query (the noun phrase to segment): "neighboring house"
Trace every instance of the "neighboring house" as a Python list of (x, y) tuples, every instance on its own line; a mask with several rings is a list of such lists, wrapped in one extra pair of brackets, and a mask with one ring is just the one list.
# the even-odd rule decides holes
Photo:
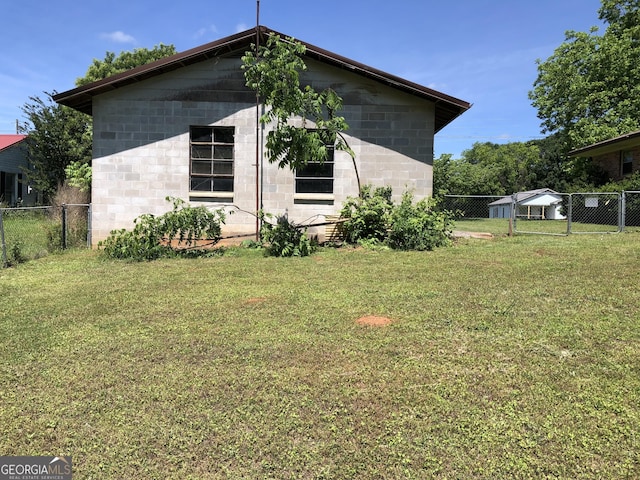
[[(261, 208), (272, 214), (286, 214), (295, 222), (322, 222), (326, 216), (338, 213), (347, 197), (359, 195), (351, 156), (338, 150), (322, 165), (313, 165), (298, 171), (279, 168), (265, 160), (264, 149), (267, 129), (257, 127), (256, 94), (245, 86), (241, 58), (260, 34), (260, 43), (265, 44), (270, 28), (258, 27), (54, 96), (56, 102), (93, 115), (92, 237), (96, 242), (106, 237), (112, 229), (133, 228), (133, 220), (142, 213), (160, 214), (170, 209), (166, 196), (181, 198), (192, 204), (224, 209), (229, 212), (223, 234), (253, 234), (257, 229), (256, 211)], [(343, 115), (350, 127), (345, 136), (355, 154), (361, 183), (392, 187), (397, 200), (409, 188), (418, 199), (432, 195), (433, 136), (469, 108), (469, 103), (367, 66), (306, 43), (306, 71), (301, 74), (301, 84), (310, 84), (318, 91), (330, 86), (344, 99)]]
[(24, 142), (27, 135), (0, 134), (0, 203), (14, 207), (18, 205), (29, 206), (34, 205), (37, 200), (37, 195), (35, 191), (24, 182), (24, 175), (23, 171), (28, 168), (28, 164), (26, 148)]
[[(533, 219), (565, 219), (566, 217), (561, 213), (562, 201), (562, 196), (556, 192), (550, 189), (538, 189), (514, 194), (518, 209), (516, 213), (518, 218)], [(512, 215), (512, 211), (514, 196), (506, 196), (489, 204), (489, 218), (510, 218)]]
[(569, 157), (577, 157), (590, 158), (597, 165), (603, 169), (611, 180), (620, 180), (625, 176), (634, 172), (640, 170), (640, 131), (636, 131), (624, 135), (600, 142), (569, 152)]

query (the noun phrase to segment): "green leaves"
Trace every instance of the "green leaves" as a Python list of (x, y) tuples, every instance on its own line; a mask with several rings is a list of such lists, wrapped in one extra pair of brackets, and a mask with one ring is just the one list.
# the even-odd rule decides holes
[(341, 225), (347, 242), (367, 246), (385, 245), (398, 250), (433, 250), (434, 248), (448, 246), (452, 243), (453, 218), (450, 212), (436, 210), (434, 201), (425, 199), (414, 203), (414, 198), (412, 192), (404, 192), (400, 205), (395, 205), (391, 199), (392, 191), (390, 187), (381, 187), (374, 189), (369, 185), (364, 185), (358, 198), (348, 198), (341, 212), (341, 217), (348, 219)]
[(267, 254), (271, 256), (282, 257), (297, 257), (308, 256), (316, 250), (317, 245), (306, 234), (306, 229), (289, 221), (286, 215), (276, 217), (276, 223), (274, 224), (264, 220), (274, 218), (269, 214), (261, 214), (261, 220), (263, 220), (261, 231), (261, 238)]
[(324, 162), (327, 157), (325, 138), (336, 139), (335, 148), (348, 153), (353, 159), (355, 155), (342, 135), (349, 127), (344, 117), (335, 114), (342, 108), (342, 98), (330, 88), (318, 93), (310, 85), (302, 86), (300, 82), (300, 72), (306, 71), (307, 67), (302, 57), (307, 49), (304, 45), (289, 37), (282, 39), (277, 35), (270, 34), (266, 45), (245, 53), (242, 59), (246, 85), (255, 91), (267, 108), (259, 120), (263, 125), (274, 124), (267, 136), (266, 148), (269, 161), (278, 164), (280, 168), (288, 167), (292, 170), (303, 167), (309, 162)]
[[(171, 201), (173, 205), (173, 210), (157, 217), (151, 214), (144, 214), (136, 218), (134, 228), (131, 232), (124, 229), (112, 231), (110, 236), (98, 245), (104, 248), (104, 253), (109, 257), (119, 259), (130, 259), (138, 261), (159, 259), (163, 257), (180, 256), (207, 256), (211, 251), (203, 247), (215, 245), (221, 238), (221, 225), (226, 218), (222, 210), (210, 211), (204, 207), (192, 207), (180, 199), (167, 197), (167, 201)], [(200, 244), (202, 240), (206, 241), (206, 245)]]
[(529, 95), (533, 106), (538, 109), (538, 115), (544, 132), (561, 132), (567, 135), (573, 148), (584, 146), (640, 128), (640, 104), (637, 100), (640, 93), (640, 68), (636, 59), (640, 56), (640, 1), (603, 0), (599, 13), (600, 19), (608, 23), (606, 31), (601, 36), (595, 27), (588, 32), (567, 31), (565, 40), (546, 61), (538, 61), (538, 76)]
[(151, 49), (143, 48), (138, 48), (131, 51), (123, 51), (116, 57), (115, 52), (106, 52), (104, 60), (94, 59), (92, 63), (89, 67), (84, 77), (80, 77), (76, 79), (76, 86), (80, 86), (97, 81), (134, 68), (169, 56), (177, 53), (175, 47), (171, 45), (158, 44)]

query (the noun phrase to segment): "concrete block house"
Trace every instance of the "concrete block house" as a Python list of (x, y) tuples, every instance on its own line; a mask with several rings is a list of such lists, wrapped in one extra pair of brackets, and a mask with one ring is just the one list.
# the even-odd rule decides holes
[(569, 152), (569, 156), (576, 157), (589, 158), (606, 173), (610, 180), (618, 181), (628, 175), (640, 170), (640, 131), (636, 131), (581, 148)]
[[(58, 94), (53, 98), (58, 102), (93, 116), (93, 132), (92, 236), (94, 243), (103, 239), (115, 228), (132, 228), (134, 219), (143, 213), (162, 214), (171, 208), (166, 196), (182, 198), (192, 204), (224, 209), (229, 212), (223, 235), (253, 234), (257, 228), (255, 213), (260, 207), (273, 214), (286, 214), (296, 222), (318, 223), (339, 212), (346, 197), (358, 195), (357, 181), (352, 161), (348, 154), (338, 151), (322, 166), (313, 165), (300, 171), (279, 168), (265, 160), (263, 149), (268, 129), (257, 128), (256, 94), (245, 86), (241, 58), (260, 34), (260, 44), (265, 44), (269, 32), (278, 33), (265, 27), (257, 27), (93, 83)], [(306, 43), (306, 71), (301, 76), (302, 85), (310, 84), (317, 90), (332, 87), (344, 100), (343, 115), (350, 127), (345, 136), (355, 154), (361, 183), (392, 187), (397, 198), (407, 189), (413, 190), (417, 199), (432, 195), (433, 135), (471, 107), (469, 103), (367, 66)]]

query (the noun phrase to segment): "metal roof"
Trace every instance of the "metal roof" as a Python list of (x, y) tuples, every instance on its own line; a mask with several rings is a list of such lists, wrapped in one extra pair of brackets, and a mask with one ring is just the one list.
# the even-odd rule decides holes
[[(85, 85), (54, 95), (53, 99), (57, 102), (88, 114), (92, 113), (92, 97), (168, 72), (215, 57), (222, 57), (244, 53), (256, 39), (256, 34), (260, 34), (260, 43), (265, 44), (267, 34), (273, 33), (283, 38), (287, 36), (264, 26), (260, 26), (224, 38), (124, 72), (102, 80)], [(396, 89), (435, 103), (435, 133), (440, 130), (471, 107), (470, 103), (357, 62), (299, 40), (306, 48), (306, 57), (334, 66), (374, 80)]]
[(28, 135), (10, 134), (0, 134), (0, 151), (10, 147), (20, 142), (25, 139)]
[(610, 139), (595, 143), (591, 145), (570, 151), (567, 156), (574, 157), (591, 157), (626, 149), (627, 148), (638, 146), (640, 143), (640, 131), (636, 131), (626, 134)]
[[(520, 203), (537, 196), (546, 194), (555, 195), (562, 195), (557, 192), (551, 189), (547, 188), (539, 189), (521, 192), (516, 193), (516, 202)], [(489, 203), (488, 206), (495, 206), (503, 204), (511, 204), (513, 201), (513, 195), (509, 196), (505, 196), (502, 198), (493, 202)]]

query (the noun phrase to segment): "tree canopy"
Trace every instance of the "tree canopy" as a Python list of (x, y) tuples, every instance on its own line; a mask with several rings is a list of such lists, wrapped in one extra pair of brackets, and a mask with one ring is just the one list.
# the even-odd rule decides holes
[[(43, 193), (45, 201), (49, 200), (68, 175), (72, 174), (71, 183), (87, 189), (91, 174), (87, 166), (91, 165), (92, 135), (92, 120), (90, 116), (54, 102), (51, 97), (55, 94), (45, 92), (45, 98), (35, 96), (29, 97), (29, 101), (22, 107), (26, 120), (20, 127), (20, 132), (28, 135), (26, 142), (30, 169), (25, 172), (30, 183)], [(154, 61), (175, 53), (175, 46), (159, 45), (150, 50), (142, 48), (129, 52), (122, 52), (117, 56), (112, 52), (107, 52), (104, 60), (93, 60), (85, 75), (76, 79), (76, 85), (80, 86), (109, 77), (140, 65)]]
[(117, 55), (113, 52), (107, 51), (103, 60), (94, 59), (88, 69), (84, 76), (76, 79), (76, 86), (81, 86), (92, 82), (101, 80), (136, 67), (153, 62), (177, 53), (175, 47), (171, 45), (158, 44), (151, 49), (143, 48), (138, 48), (131, 51), (124, 51)]
[(434, 161), (434, 185), (433, 189), (435, 195), (453, 194), (460, 195), (504, 195), (530, 189), (532, 185), (536, 185), (536, 169), (541, 161), (539, 147), (531, 142), (526, 143), (514, 142), (501, 145), (489, 142), (478, 142), (473, 144), (472, 148), (464, 151), (461, 159), (454, 160), (451, 155), (444, 155)]
[(567, 31), (563, 42), (547, 60), (538, 62), (538, 76), (529, 95), (542, 123), (543, 132), (560, 134), (566, 138), (568, 148), (577, 148), (620, 135), (640, 128), (640, 64), (637, 60), (640, 56), (640, 0), (602, 0), (598, 18), (608, 26), (602, 35), (596, 26), (588, 32)]

